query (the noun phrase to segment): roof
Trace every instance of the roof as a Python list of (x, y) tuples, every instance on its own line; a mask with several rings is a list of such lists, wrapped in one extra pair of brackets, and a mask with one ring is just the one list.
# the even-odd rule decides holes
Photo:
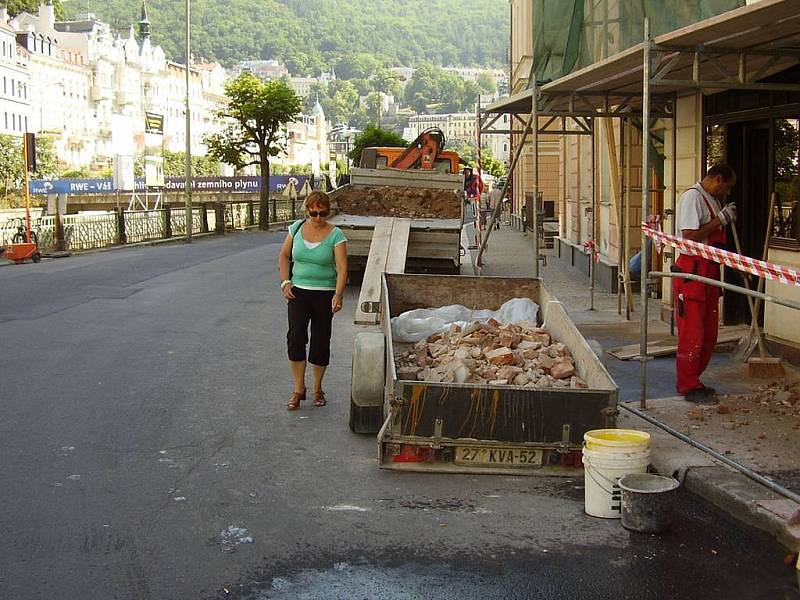
[[(800, 0), (761, 0), (756, 3), (741, 7), (656, 37), (652, 41), (654, 52), (651, 62), (651, 94), (668, 96), (689, 90), (732, 89), (758, 88), (756, 81), (800, 63)], [(578, 110), (583, 104), (587, 109), (626, 103), (633, 109), (641, 108), (645, 44), (641, 43), (539, 87), (546, 107), (542, 114), (560, 114)], [(485, 113), (531, 113), (531, 93), (529, 89), (486, 107)], [(736, 83), (742, 53), (746, 55), (746, 81)], [(692, 81), (693, 65), (697, 49), (700, 78), (698, 82)]]

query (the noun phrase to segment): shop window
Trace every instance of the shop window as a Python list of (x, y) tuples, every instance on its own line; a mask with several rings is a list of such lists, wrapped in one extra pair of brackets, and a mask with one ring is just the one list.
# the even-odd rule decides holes
[(777, 244), (782, 240), (789, 240), (795, 244), (800, 242), (800, 119), (774, 119), (774, 146), (775, 150), (774, 165), (774, 190), (777, 195), (777, 202), (775, 210), (773, 228), (773, 236)]

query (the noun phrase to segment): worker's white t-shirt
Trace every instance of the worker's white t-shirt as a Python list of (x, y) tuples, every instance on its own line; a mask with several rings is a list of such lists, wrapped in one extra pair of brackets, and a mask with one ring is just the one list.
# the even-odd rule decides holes
[[(682, 194), (678, 203), (676, 219), (676, 229), (679, 236), (682, 237), (682, 229), (697, 230), (710, 221), (719, 213), (721, 207), (717, 199), (704, 190), (700, 183), (697, 183)], [(707, 237), (700, 241), (707, 244)], [(709, 208), (709, 204), (714, 210), (713, 215)]]

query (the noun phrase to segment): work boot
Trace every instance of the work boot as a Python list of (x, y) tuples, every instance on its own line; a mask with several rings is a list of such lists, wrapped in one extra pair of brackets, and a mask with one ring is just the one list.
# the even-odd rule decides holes
[(690, 402), (697, 404), (716, 404), (719, 402), (716, 397), (714, 388), (704, 386), (702, 387), (691, 390), (685, 395), (685, 399)]

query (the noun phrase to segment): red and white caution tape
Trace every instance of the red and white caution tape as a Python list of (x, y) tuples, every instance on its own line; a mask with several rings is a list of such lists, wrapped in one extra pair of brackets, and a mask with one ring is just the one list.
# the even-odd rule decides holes
[[(655, 231), (660, 232), (662, 231), (661, 224), (661, 216), (657, 214), (651, 214), (646, 221), (646, 226)], [(657, 240), (653, 240), (653, 242), (655, 249), (658, 254), (661, 254), (663, 244)]]
[(595, 262), (599, 262), (600, 258), (599, 252), (595, 243), (593, 240), (589, 240), (584, 243), (584, 252), (592, 256)]
[(657, 242), (677, 248), (680, 252), (704, 258), (737, 270), (755, 275), (759, 277), (777, 281), (789, 285), (800, 286), (800, 273), (794, 269), (745, 256), (704, 244), (681, 238), (659, 231), (651, 227), (646, 223), (642, 223), (642, 229), (645, 234)]

